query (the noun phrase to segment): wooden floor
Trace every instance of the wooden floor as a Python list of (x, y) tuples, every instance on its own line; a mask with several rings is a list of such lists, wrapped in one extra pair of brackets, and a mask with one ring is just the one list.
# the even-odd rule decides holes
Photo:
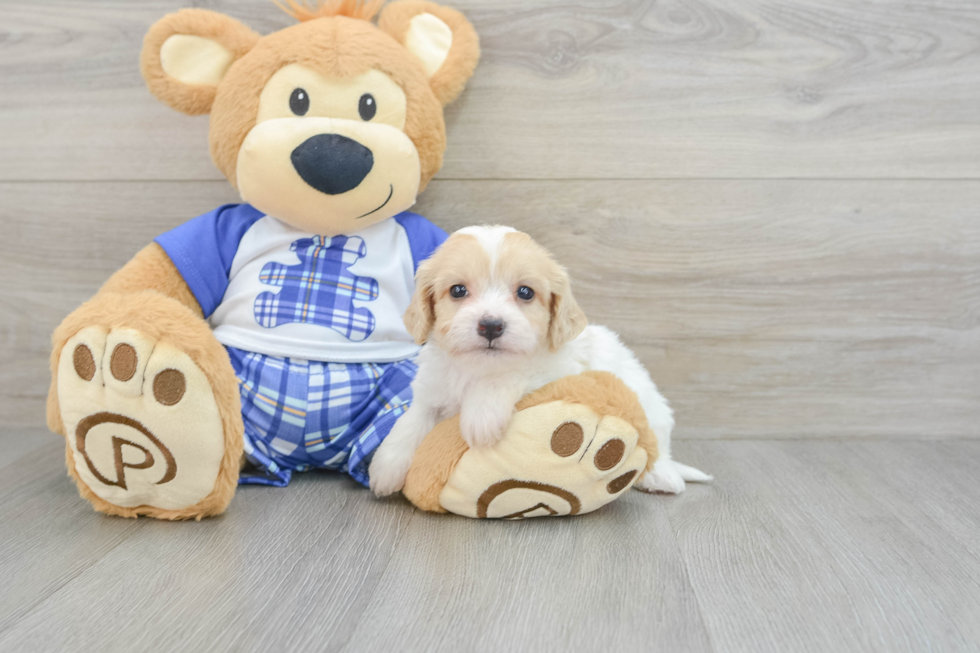
[(980, 38), (980, 2), (965, 0), (441, 0), (466, 12), (481, 36), (483, 59), (462, 98), (447, 109), (446, 163), (415, 209), (448, 230), (479, 222), (507, 222), (534, 235), (569, 268), (577, 297), (593, 321), (612, 326), (641, 357), (677, 411), (676, 457), (716, 474), (716, 482), (675, 497), (632, 494), (589, 516), (518, 523), (480, 522), (421, 514), (401, 500), (377, 501), (348, 479), (322, 474), (300, 476), (286, 489), (243, 487), (224, 517), (183, 524), (102, 518), (80, 499), (65, 472), (62, 444), (43, 428), (51, 330), (153, 237), (238, 196), (208, 160), (207, 118), (179, 116), (154, 100), (139, 77), (138, 60), (143, 34), (158, 17), (184, 6), (214, 8), (266, 34), (292, 22), (264, 0), (0, 0), (0, 479), (0, 653), (47, 651), (606, 651), (885, 652), (980, 651)]
[(401, 499), (379, 501), (344, 477), (326, 474), (301, 475), (286, 489), (251, 487), (240, 489), (226, 515), (195, 524), (106, 518), (91, 511), (63, 472), (63, 450), (56, 438), (39, 432), (5, 431), (0, 438), (4, 450), (21, 454), (0, 470), (0, 651), (537, 651), (817, 651), (975, 651), (980, 645), (980, 523), (979, 442), (751, 440), (677, 443), (682, 459), (716, 472), (718, 480), (674, 498), (633, 493), (593, 514), (574, 518), (489, 522), (419, 513)]

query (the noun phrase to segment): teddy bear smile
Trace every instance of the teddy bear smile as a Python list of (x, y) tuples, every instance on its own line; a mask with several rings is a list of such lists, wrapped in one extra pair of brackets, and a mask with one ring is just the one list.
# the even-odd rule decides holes
[(393, 184), (389, 184), (389, 192), (388, 196), (382, 204), (376, 208), (354, 219), (361, 219), (366, 217), (382, 209), (390, 200), (394, 193)]

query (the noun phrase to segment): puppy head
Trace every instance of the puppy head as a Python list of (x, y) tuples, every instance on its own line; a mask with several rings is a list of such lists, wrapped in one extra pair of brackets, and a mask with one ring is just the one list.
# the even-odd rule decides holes
[(568, 276), (564, 268), (555, 262), (547, 251), (525, 234), (506, 227), (467, 227), (456, 232), (418, 269), (415, 292), (411, 304), (404, 317), (406, 326), (418, 344), (430, 340), (452, 355), (490, 356), (527, 355), (545, 346), (554, 351), (580, 334), (587, 324), (586, 317), (572, 295)]

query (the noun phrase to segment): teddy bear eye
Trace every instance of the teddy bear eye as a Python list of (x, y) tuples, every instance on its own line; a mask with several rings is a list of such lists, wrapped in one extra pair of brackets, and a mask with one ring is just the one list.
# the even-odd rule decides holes
[(308, 112), (310, 103), (308, 95), (304, 89), (300, 88), (295, 88), (292, 93), (289, 100), (290, 109), (296, 116), (303, 116)]
[(531, 300), (534, 296), (534, 290), (526, 286), (522, 286), (517, 289), (517, 297), (524, 300)]
[(465, 286), (461, 284), (458, 284), (451, 287), (450, 291), (450, 295), (454, 298), (462, 298), (466, 296), (468, 292)]
[(365, 121), (370, 121), (376, 114), (377, 110), (377, 106), (374, 96), (368, 93), (364, 93), (360, 98), (359, 103), (359, 116)]

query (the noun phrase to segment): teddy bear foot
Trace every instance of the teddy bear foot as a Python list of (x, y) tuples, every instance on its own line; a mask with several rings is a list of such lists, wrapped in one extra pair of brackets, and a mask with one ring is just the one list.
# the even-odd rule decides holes
[(648, 455), (638, 444), (638, 433), (628, 422), (611, 415), (599, 415), (586, 406), (560, 403), (528, 408), (516, 415), (504, 439), (494, 448), (473, 449), (463, 456), (441, 496), (442, 505), (454, 513), (483, 518), (521, 519), (538, 516), (574, 515), (593, 511), (616, 498), (633, 484), (646, 465)]
[(623, 383), (607, 373), (588, 373), (551, 384), (522, 401), (503, 438), (491, 448), (468, 449), (459, 434), (459, 417), (442, 422), (429, 434), (416, 454), (403, 493), (419, 508), (477, 518), (523, 519), (530, 517), (587, 514), (623, 495), (649, 467), (650, 456), (656, 456), (656, 442), (646, 423), (635, 397)]
[(233, 492), (237, 469), (228, 471), (222, 419), (212, 388), (204, 372), (182, 351), (127, 328), (111, 330), (90, 325), (69, 339), (62, 351), (58, 367), (58, 395), (69, 451), (69, 470), (81, 492), (100, 511), (128, 517), (147, 515), (169, 519), (197, 518), (222, 511)]

